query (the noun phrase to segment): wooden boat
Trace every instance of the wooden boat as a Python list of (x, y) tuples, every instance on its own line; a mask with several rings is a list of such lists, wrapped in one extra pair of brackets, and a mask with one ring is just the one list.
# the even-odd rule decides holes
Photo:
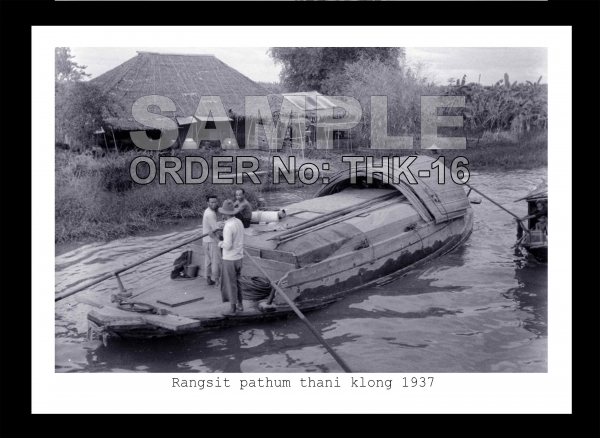
[[(521, 239), (519, 244), (523, 247), (537, 259), (540, 261), (547, 261), (548, 243), (548, 236), (547, 231), (538, 230), (534, 228), (538, 221), (535, 217), (527, 220), (527, 231), (523, 236), (523, 230), (519, 226), (517, 237)], [(539, 185), (525, 197), (519, 199), (515, 202), (526, 200), (528, 204), (528, 215), (534, 214), (537, 210), (536, 203), (541, 201), (547, 204), (548, 200), (548, 190), (546, 181), (544, 181)]]
[[(430, 170), (433, 159), (420, 155), (410, 168), (418, 184), (410, 184), (403, 178), (396, 183), (392, 180), (394, 168), (384, 169), (384, 174), (374, 174), (372, 183), (368, 184), (364, 167), (334, 175), (316, 194), (314, 198), (286, 206), (287, 215), (276, 224), (253, 224), (246, 231), (244, 238), (245, 256), (241, 275), (248, 277), (264, 277), (257, 264), (301, 311), (313, 310), (338, 300), (345, 294), (375, 282), (383, 276), (414, 268), (453, 249), (471, 234), (473, 223), (473, 213), (464, 188), (453, 182), (446, 168), (446, 184), (438, 184), (437, 172), (426, 178), (416, 176), (419, 170)], [(204, 276), (204, 256), (201, 240), (192, 244), (191, 264), (200, 267), (200, 276), (184, 282), (167, 278), (144, 289), (116, 294), (101, 300), (80, 299), (96, 307), (89, 312), (90, 334), (113, 335), (124, 337), (149, 337), (192, 333), (237, 324), (260, 321), (291, 315), (292, 309), (278, 293), (268, 305), (269, 298), (244, 300), (244, 311), (228, 316), (222, 314), (229, 309), (229, 303), (223, 303), (218, 288), (208, 285)]]

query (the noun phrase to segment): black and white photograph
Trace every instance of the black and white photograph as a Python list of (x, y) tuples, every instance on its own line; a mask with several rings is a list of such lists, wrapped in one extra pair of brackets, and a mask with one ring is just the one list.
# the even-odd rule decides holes
[[(547, 54), (545, 48), (272, 47), (268, 48), (219, 48), (218, 55), (201, 48), (160, 51), (58, 47), (56, 51), (56, 372), (331, 372), (343, 370), (367, 372), (547, 372), (547, 258), (549, 226), (547, 178)], [(440, 130), (428, 146), (422, 144), (423, 97), (439, 96)], [(363, 117), (345, 117), (344, 103), (332, 95), (355, 98)], [(245, 96), (263, 96), (267, 112), (253, 112)], [(375, 123), (383, 123), (387, 143), (373, 145)], [(451, 150), (437, 147), (437, 138), (463, 141)], [(147, 117), (136, 117), (135, 109), (146, 98)], [(393, 171), (403, 165), (410, 171), (394, 183)], [(134, 134), (150, 138), (146, 150), (136, 144)]]
[[(52, 191), (44, 196), (54, 200), (54, 375), (62, 381), (74, 374), (109, 382), (125, 374), (154, 375), (168, 391), (215, 391), (229, 381), (241, 392), (264, 388), (303, 388), (378, 391), (434, 391), (445, 376), (487, 378), (537, 382), (562, 368), (549, 344), (559, 341), (562, 352), (570, 312), (549, 278), (561, 270), (551, 256), (571, 250), (561, 225), (552, 226), (549, 211), (551, 192), (556, 224), (564, 224), (564, 195), (549, 168), (555, 110), (549, 92), (561, 75), (550, 67), (552, 44), (494, 43), (492, 31), (476, 47), (432, 35), (430, 45), (399, 35), (382, 43), (339, 43), (353, 29), (340, 27), (331, 44), (312, 45), (296, 37), (269, 47), (267, 37), (254, 36), (241, 46), (197, 44), (138, 44), (141, 38), (113, 38), (104, 46), (64, 32), (54, 45), (54, 134)], [(549, 227), (558, 242), (550, 250)], [(569, 312), (552, 318), (549, 310)], [(266, 28), (256, 28), (257, 35), (270, 34)]]

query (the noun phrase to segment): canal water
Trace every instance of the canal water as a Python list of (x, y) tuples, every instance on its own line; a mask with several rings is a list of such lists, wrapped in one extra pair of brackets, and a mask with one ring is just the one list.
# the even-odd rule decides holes
[[(306, 315), (353, 370), (363, 372), (547, 372), (547, 265), (512, 247), (516, 239), (516, 226), (513, 218), (485, 199), (481, 204), (473, 204), (475, 219), (473, 233), (465, 243), (450, 253), (401, 276), (391, 276), (380, 279), (377, 285), (360, 290), (325, 308)], [(93, 308), (72, 296), (56, 303), (55, 317), (56, 345), (55, 372), (341, 372), (340, 367), (317, 341), (305, 325), (296, 317), (267, 323), (243, 326), (202, 334), (154, 340), (128, 340), (110, 339), (106, 347), (98, 341), (88, 341), (86, 314)], [(140, 259), (189, 237), (198, 231), (188, 224), (183, 229), (157, 234), (86, 245), (56, 257), (56, 293), (60, 292)], [(471, 184), (519, 215), (526, 215), (526, 203), (513, 201), (525, 195), (546, 177), (546, 169), (505, 173), (482, 173), (471, 176)], [(169, 274), (173, 261), (184, 249), (178, 249), (122, 275), (126, 287), (132, 289)], [(275, 192), (268, 197), (268, 205), (282, 205), (311, 197), (315, 189), (295, 189), (287, 193)], [(113, 293), (117, 282), (108, 280), (81, 293), (91, 297)]]

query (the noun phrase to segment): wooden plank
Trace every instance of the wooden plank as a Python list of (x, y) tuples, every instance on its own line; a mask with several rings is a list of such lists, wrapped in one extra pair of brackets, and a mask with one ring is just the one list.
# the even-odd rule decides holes
[(102, 303), (96, 299), (85, 295), (80, 295), (76, 297), (76, 301), (86, 304), (90, 305), (94, 307), (100, 308), (104, 307), (104, 303)]
[(456, 211), (449, 213), (446, 215), (446, 219), (442, 220), (436, 220), (436, 223), (440, 223), (457, 218), (463, 216), (467, 214), (467, 210), (465, 209), (457, 211)]
[(89, 315), (95, 318), (104, 322), (117, 321), (132, 321), (143, 322), (143, 320), (139, 314), (130, 312), (123, 311), (112, 307), (105, 306), (98, 310), (94, 309), (88, 313)]
[(201, 321), (179, 316), (171, 315), (142, 315), (143, 320), (149, 324), (174, 331), (183, 330), (189, 329), (201, 326)]
[(176, 307), (187, 304), (199, 301), (204, 300), (204, 296), (195, 296), (183, 294), (180, 294), (176, 296), (170, 296), (157, 300), (157, 303), (163, 304), (172, 307)]
[(130, 329), (128, 330), (147, 327), (147, 325), (140, 317), (140, 321), (134, 320), (126, 320), (128, 321), (120, 320), (110, 321), (104, 324), (106, 326), (111, 328), (115, 330), (122, 329)]
[[(296, 261), (296, 257), (292, 253), (288, 252), (266, 249), (262, 249), (260, 252), (260, 258), (265, 259), (272, 260), (284, 263), (295, 265)], [(250, 251), (247, 252), (252, 255)]]
[(364, 249), (336, 256), (314, 265), (292, 271), (287, 276), (287, 287), (293, 287), (306, 282), (328, 277), (348, 269), (354, 266), (358, 266), (373, 261), (373, 251), (372, 246)]

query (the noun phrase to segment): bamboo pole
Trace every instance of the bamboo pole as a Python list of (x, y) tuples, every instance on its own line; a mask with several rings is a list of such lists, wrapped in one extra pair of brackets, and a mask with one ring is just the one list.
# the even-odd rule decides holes
[(55, 302), (75, 294), (87, 288), (111, 278), (116, 277), (122, 287), (118, 274), (138, 266), (146, 262), (180, 247), (184, 246), (209, 235), (209, 233), (205, 233), (200, 236), (188, 239), (183, 242), (162, 251), (132, 264), (116, 270), (114, 272), (108, 273), (99, 278), (68, 291), (64, 291), (55, 296)]
[(320, 334), (316, 329), (306, 318), (303, 314), (292, 301), (279, 287), (275, 282), (273, 282), (266, 272), (262, 268), (248, 253), (244, 248), (244, 253), (261, 273), (264, 277), (268, 279), (271, 285), (280, 295), (309, 329), (334, 358), (338, 364), (342, 367), (345, 372), (352, 372), (352, 371), (342, 358), (339, 356)]
[(397, 196), (401, 193), (395, 191), (394, 193), (387, 194), (373, 199), (359, 206), (355, 206), (345, 207), (322, 215), (312, 219), (307, 220), (298, 224), (292, 228), (281, 233), (277, 236), (272, 237), (266, 240), (280, 240), (285, 236), (295, 233), (315, 225), (317, 225), (352, 211), (358, 208), (363, 208), (373, 204), (379, 202), (392, 198), (393, 196)]
[(369, 212), (375, 211), (381, 208), (386, 207), (392, 204), (397, 201), (390, 202), (389, 200), (387, 201), (383, 201), (381, 205), (377, 205), (374, 207), (370, 205), (362, 208), (360, 208), (348, 216), (344, 215), (314, 226), (308, 229), (302, 230), (296, 233), (289, 234), (283, 237), (278, 243), (281, 244), (286, 242), (290, 240), (296, 239), (310, 233), (346, 220), (360, 215)]
[(515, 217), (517, 221), (525, 232), (529, 234), (529, 230), (525, 227), (518, 216), (514, 213), (504, 207), (477, 189), (476, 189), (467, 183), (463, 183), (465, 185), (491, 202), (514, 217)]

